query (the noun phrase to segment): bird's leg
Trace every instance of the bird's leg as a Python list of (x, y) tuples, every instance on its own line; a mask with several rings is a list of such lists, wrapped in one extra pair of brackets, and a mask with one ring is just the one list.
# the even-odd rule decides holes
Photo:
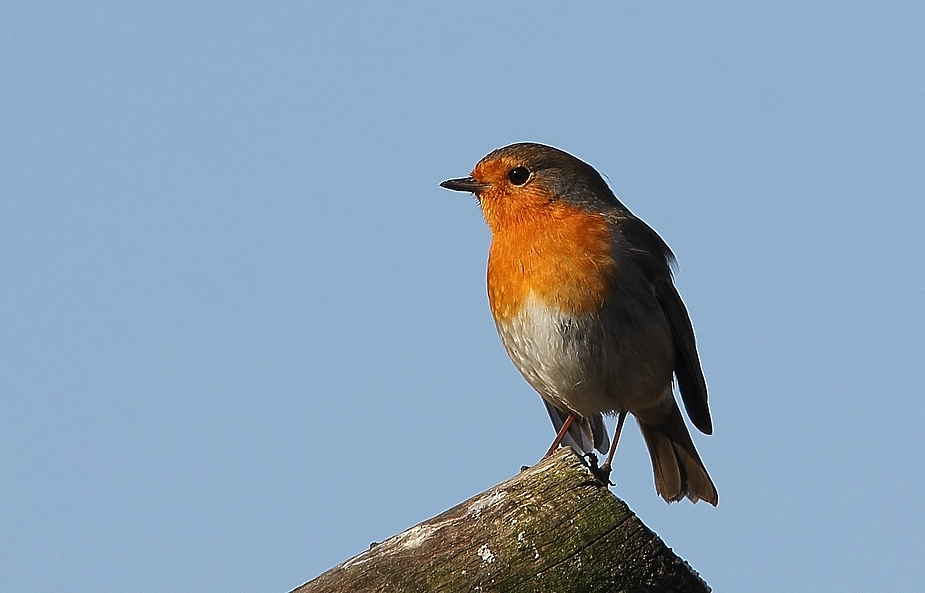
[(626, 411), (622, 411), (619, 416), (617, 425), (614, 434), (612, 443), (605, 463), (600, 467), (599, 471), (605, 478), (605, 482), (609, 482), (609, 476), (612, 470), (612, 462), (623, 427), (627, 413)]
[(544, 458), (549, 457), (558, 448), (575, 419), (575, 413), (569, 413), (569, 415), (566, 419), (549, 449), (544, 456)]

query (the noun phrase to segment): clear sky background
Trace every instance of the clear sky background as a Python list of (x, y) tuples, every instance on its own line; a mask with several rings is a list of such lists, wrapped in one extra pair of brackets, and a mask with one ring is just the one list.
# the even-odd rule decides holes
[(474, 198), (437, 187), (446, 178), (464, 176), (487, 151), (515, 141), (538, 141), (562, 148), (598, 167), (627, 206), (658, 230), (679, 256), (677, 283), (691, 312), (710, 392), (716, 434), (694, 438), (720, 492), (720, 505), (666, 504), (655, 494), (648, 457), (635, 425), (629, 424), (615, 464), (615, 492), (718, 591), (920, 591), (925, 589), (925, 408), (922, 379), (925, 355), (925, 6), (921, 2), (627, 3), (370, 3), (10, 2), (0, 8), (0, 589), (8, 591), (287, 591), (368, 547), (498, 483), (540, 458), (554, 434), (540, 400), (506, 358), (488, 311), (484, 277), (489, 236)]

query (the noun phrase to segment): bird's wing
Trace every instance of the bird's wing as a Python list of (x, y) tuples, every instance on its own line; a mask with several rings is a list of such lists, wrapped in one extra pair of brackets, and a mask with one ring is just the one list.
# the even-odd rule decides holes
[(707, 388), (696, 348), (694, 331), (686, 308), (675, 286), (670, 280), (656, 283), (656, 293), (672, 329), (675, 340), (675, 373), (682, 399), (689, 417), (694, 425), (704, 434), (712, 434), (712, 423), (708, 405)]
[(671, 326), (675, 345), (675, 373), (682, 399), (689, 417), (694, 425), (705, 434), (712, 434), (712, 423), (709, 410), (707, 389), (697, 351), (693, 327), (687, 310), (673, 282), (670, 265), (674, 263), (674, 256), (668, 246), (655, 231), (644, 222), (629, 213), (617, 222), (630, 245), (631, 254), (652, 285), (658, 300)]

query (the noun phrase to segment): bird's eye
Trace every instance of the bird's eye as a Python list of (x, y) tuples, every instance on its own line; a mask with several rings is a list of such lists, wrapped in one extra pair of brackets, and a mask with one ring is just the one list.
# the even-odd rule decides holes
[(521, 166), (513, 169), (508, 173), (508, 178), (511, 183), (518, 186), (522, 185), (527, 182), (531, 174), (527, 168)]

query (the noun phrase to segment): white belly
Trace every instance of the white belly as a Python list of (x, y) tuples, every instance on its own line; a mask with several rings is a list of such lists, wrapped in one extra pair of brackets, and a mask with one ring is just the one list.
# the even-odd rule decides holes
[(664, 331), (656, 331), (654, 337), (638, 335), (639, 328), (606, 321), (594, 314), (576, 318), (544, 304), (531, 295), (519, 313), (510, 320), (497, 323), (500, 338), (516, 367), (543, 398), (564, 410), (572, 410), (586, 417), (599, 413), (632, 412), (655, 405), (666, 397), (670, 397), (673, 357), (666, 323)]

